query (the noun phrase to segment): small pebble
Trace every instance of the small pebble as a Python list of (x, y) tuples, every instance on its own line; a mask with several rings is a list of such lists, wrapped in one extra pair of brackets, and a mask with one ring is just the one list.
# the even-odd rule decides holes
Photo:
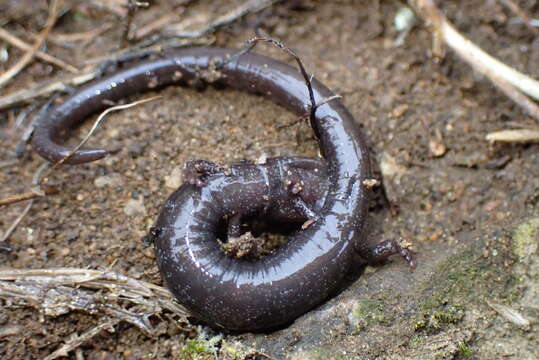
[(409, 105), (407, 104), (402, 104), (393, 109), (390, 115), (390, 116), (394, 118), (398, 118), (402, 116), (408, 111), (409, 107)]
[(146, 209), (144, 205), (144, 201), (143, 197), (139, 197), (138, 199), (129, 199), (126, 203), (124, 207), (124, 213), (128, 216), (145, 215), (146, 213)]
[(434, 157), (440, 157), (444, 155), (447, 151), (447, 148), (443, 142), (439, 140), (435, 139), (431, 139), (429, 142), (429, 149), (431, 153)]
[(127, 148), (129, 156), (133, 158), (136, 158), (140, 156), (144, 153), (144, 146), (142, 146), (139, 142), (135, 142), (135, 141), (128, 144)]
[(181, 186), (183, 178), (182, 173), (182, 167), (175, 167), (171, 172), (169, 176), (165, 176), (165, 185), (167, 188), (176, 189), (180, 186)]
[(117, 186), (122, 184), (122, 179), (120, 175), (118, 174), (110, 174), (108, 175), (101, 176), (97, 177), (94, 181), (94, 185), (98, 188), (101, 188), (107, 186)]

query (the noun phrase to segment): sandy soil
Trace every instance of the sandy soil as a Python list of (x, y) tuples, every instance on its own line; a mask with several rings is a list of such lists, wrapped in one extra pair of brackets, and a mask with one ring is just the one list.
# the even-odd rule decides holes
[[(528, 116), (450, 52), (440, 64), (430, 59), (431, 33), (420, 23), (399, 48), (393, 44), (398, 34), (393, 24), (399, 1), (306, 1), (303, 10), (280, 4), (262, 18), (263, 29), (295, 48), (314, 75), (340, 95), (368, 136), (374, 159), (383, 170), (389, 198), (400, 208), (395, 216), (386, 207), (373, 206), (369, 221), (368, 242), (403, 237), (415, 245), (419, 266), (413, 273), (398, 257), (381, 267), (368, 267), (349, 275), (342, 292), (284, 329), (266, 334), (225, 335), (215, 348), (207, 341), (218, 334), (205, 327), (179, 327), (165, 318), (151, 320), (165, 329), (153, 337), (124, 322), (84, 344), (68, 358), (103, 359), (169, 358), (174, 359), (257, 358), (253, 349), (279, 359), (539, 359), (538, 290), (539, 267), (536, 229), (538, 225), (539, 159), (536, 145), (491, 145), (485, 139), (486, 133), (500, 129), (537, 126)], [(315, 155), (318, 150), (308, 127), (303, 125), (281, 130), (277, 127), (295, 121), (294, 116), (264, 99), (232, 91), (168, 88), (158, 92), (163, 98), (110, 116), (91, 140), (91, 145), (115, 149), (117, 153), (99, 162), (64, 168), (54, 173), (49, 182), (59, 186), (62, 193), (38, 201), (11, 237), (12, 253), (0, 252), (0, 266), (19, 268), (71, 267), (105, 269), (161, 284), (152, 249), (142, 245), (141, 240), (153, 223), (165, 198), (171, 193), (181, 165), (187, 160), (203, 158), (221, 162), (289, 154)], [(510, 24), (511, 13), (495, 1), (443, 1), (448, 17), (471, 39), (512, 66), (538, 79), (539, 41), (523, 24)], [(7, 359), (41, 359), (55, 350), (73, 333), (79, 334), (101, 323), (104, 318), (75, 312), (55, 318), (43, 316), (36, 310), (0, 298), (0, 357)], [(62, 47), (50, 42), (49, 51), (76, 65), (93, 56), (106, 55), (116, 48), (122, 31), (118, 26), (84, 44)], [(1, 14), (9, 31), (38, 31), (46, 16), (46, 6), (29, 1), (1, 1), (8, 9)], [(0, 169), (1, 197), (28, 190), (32, 175), (42, 161), (31, 149), (16, 165)], [(58, 24), (51, 35), (87, 31), (108, 22), (118, 22), (106, 12), (73, 8)], [(14, 127), (19, 108), (0, 113), (0, 161), (12, 159), (22, 129)], [(256, 15), (218, 32), (215, 45), (239, 48), (252, 36)], [(61, 73), (46, 63), (33, 62), (2, 94), (28, 87)], [(205, 22), (242, 2), (232, 0), (225, 5), (199, 1), (187, 6), (178, 19), (191, 17), (194, 22)], [(141, 25), (171, 10), (173, 2), (160, 2), (136, 16)], [(24, 203), (0, 208), (0, 230), (5, 231), (23, 209)], [(532, 323), (519, 327), (509, 320), (508, 309), (516, 310)], [(263, 44), (256, 51), (290, 62), (280, 50)], [(539, 17), (539, 5), (534, 1), (518, 1), (534, 17)], [(5, 69), (21, 55), (10, 47), (10, 60), (2, 65)], [(18, 331), (4, 333), (15, 325)]]

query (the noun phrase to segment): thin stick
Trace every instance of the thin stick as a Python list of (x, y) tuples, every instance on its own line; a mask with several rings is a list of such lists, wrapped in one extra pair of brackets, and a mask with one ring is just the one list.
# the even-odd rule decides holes
[(87, 31), (76, 33), (59, 33), (55, 32), (53, 37), (48, 40), (60, 46), (66, 47), (66, 43), (84, 41), (88, 41), (92, 39), (96, 39), (100, 35), (113, 27), (113, 25), (109, 23), (106, 23), (101, 26), (97, 28)]
[(143, 26), (136, 30), (132, 40), (137, 40), (147, 36), (152, 33), (158, 30), (167, 24), (169, 24), (178, 14), (168, 13), (170, 14), (165, 14), (147, 24), (143, 25)]
[(17, 194), (4, 199), (0, 199), (0, 207), (10, 205), (19, 202), (33, 199), (41, 197), (48, 195), (53, 195), (59, 193), (59, 191), (57, 188), (50, 186), (42, 186), (39, 192), (33, 191), (26, 192), (21, 194)]
[[(0, 296), (5, 296), (1, 285), (12, 284), (20, 284), (24, 293), (18, 296), (34, 305), (38, 305), (46, 309), (51, 308), (46, 312), (52, 315), (63, 315), (66, 311), (40, 296), (40, 292), (32, 291), (37, 287), (58, 288), (62, 286), (73, 288), (71, 292), (66, 290), (67, 297), (57, 297), (50, 299), (58, 303), (72, 303), (71, 308), (86, 311), (93, 311), (92, 307), (82, 302), (77, 302), (76, 290), (83, 290), (88, 289), (100, 292), (109, 291), (115, 296), (104, 297), (100, 295), (97, 300), (101, 303), (105, 300), (110, 301), (120, 298), (124, 301), (134, 305), (144, 306), (153, 311), (158, 311), (162, 308), (173, 313), (178, 316), (186, 316), (190, 313), (175, 301), (174, 297), (168, 289), (158, 285), (126, 276), (116, 272), (87, 269), (71, 268), (37, 269), (8, 269), (0, 269)], [(29, 289), (24, 288), (25, 285), (31, 285)], [(51, 297), (57, 294), (51, 293)], [(90, 295), (86, 293), (80, 295)]]
[(531, 18), (527, 15), (525, 11), (520, 8), (514, 1), (510, 0), (498, 0), (499, 2), (503, 4), (519, 17), (520, 17), (529, 30), (536, 35), (539, 35), (539, 29), (535, 28), (531, 23)]
[(25, 67), (30, 63), (34, 56), (45, 40), (55, 23), (56, 19), (58, 4), (60, 0), (53, 0), (49, 8), (49, 12), (45, 27), (40, 33), (37, 39), (31, 49), (25, 53), (21, 59), (12, 67), (2, 74), (0, 76), (0, 88), (6, 85), (6, 83), (21, 71)]
[(56, 359), (60, 357), (68, 357), (69, 352), (77, 348), (84, 343), (97, 335), (102, 331), (106, 329), (111, 329), (120, 322), (120, 319), (113, 319), (103, 322), (80, 335), (76, 335), (71, 338), (63, 345), (58, 349), (43, 359), (46, 360), (52, 360)]
[(271, 38), (259, 37), (255, 37), (247, 41), (248, 44), (253, 44), (251, 48), (247, 49), (250, 51), (258, 41), (268, 42), (282, 49), (292, 57), (294, 58), (298, 65), (301, 73), (304, 78), (308, 91), (311, 104), (309, 111), (311, 119), (313, 117), (317, 107), (318, 107), (315, 100), (311, 82), (312, 82), (312, 76), (307, 73), (299, 56), (290, 48), (283, 43), (279, 41), (275, 40)]
[[(100, 114), (94, 123), (92, 127), (80, 143), (76, 146), (67, 154), (61, 159), (52, 166), (50, 170), (48, 176), (54, 170), (56, 169), (77, 152), (89, 139), (93, 134), (101, 122), (108, 114), (112, 112), (131, 108), (132, 107), (161, 98), (163, 96), (155, 96), (148, 98), (142, 99), (131, 103), (114, 106), (107, 109)], [(47, 178), (43, 177), (42, 182)]]
[(436, 6), (432, 0), (409, 0), (410, 4), (419, 15), (423, 17), (426, 22), (433, 26), (434, 30), (438, 32), (447, 45), (455, 51), (461, 58), (467, 62), (477, 71), (483, 74), (492, 80), (493, 76), (496, 76), (522, 92), (536, 100), (539, 100), (539, 82), (499, 61), (482, 50), (472, 42), (459, 33)]
[(17, 306), (30, 306), (49, 316), (60, 316), (73, 311), (80, 311), (96, 316), (107, 316), (102, 318), (103, 323), (79, 336), (74, 336), (47, 358), (52, 359), (65, 355), (107, 327), (111, 327), (122, 321), (132, 324), (150, 336), (156, 333), (155, 329), (148, 319), (152, 317), (157, 317), (166, 312), (171, 312), (176, 319), (185, 321), (189, 314), (186, 309), (177, 303), (174, 297), (166, 288), (107, 270), (106, 271), (72, 268), (58, 268), (54, 269), (0, 269), (0, 297)]
[(0, 98), (0, 110), (24, 103), (28, 103), (38, 97), (43, 97), (48, 96), (54, 92), (62, 92), (66, 91), (72, 87), (78, 86), (94, 79), (102, 74), (101, 67), (103, 62), (117, 59), (129, 55), (136, 58), (136, 53), (146, 54), (157, 53), (161, 51), (163, 47), (199, 46), (211, 44), (211, 39), (202, 38), (204, 39), (188, 39), (190, 40), (173, 39), (167, 44), (157, 44), (145, 47), (136, 46), (118, 51), (114, 53), (90, 59), (83, 63), (88, 64), (98, 64), (91, 69), (83, 73), (64, 76), (52, 81), (48, 81), (28, 89), (23, 89), (7, 95)]
[[(245, 49), (232, 56), (229, 61), (238, 57), (252, 50), (258, 41), (268, 42), (282, 49), (292, 57), (295, 59), (299, 67), (307, 88), (311, 105), (308, 110), (309, 112), (308, 119), (313, 119), (317, 108), (331, 101), (342, 98), (340, 95), (334, 95), (327, 98), (323, 99), (318, 103), (316, 103), (312, 86), (312, 82), (313, 76), (308, 74), (299, 56), (290, 48), (280, 41), (275, 40), (271, 38), (257, 36), (247, 41), (248, 47)], [(297, 121), (302, 121), (304, 117), (302, 117)], [(293, 122), (290, 126), (294, 124)]]
[(514, 129), (512, 130), (503, 130), (490, 133), (486, 135), (486, 140), (493, 142), (525, 143), (538, 142), (539, 140), (539, 130), (535, 129)]
[(136, 0), (128, 0), (127, 7), (127, 15), (125, 20), (123, 33), (122, 36), (122, 45), (127, 45), (131, 39), (130, 38), (132, 24), (135, 16), (137, 12), (140, 8), (146, 8), (150, 6), (149, 2), (144, 2)]
[(201, 29), (192, 31), (171, 33), (169, 36), (184, 38), (198, 38), (213, 32), (224, 26), (228, 25), (241, 18), (249, 14), (258, 12), (279, 2), (284, 0), (259, 0), (255, 1), (251, 0), (246, 0), (244, 3), (231, 11), (221, 16), (211, 23)]
[(491, 74), (490, 79), (493, 84), (508, 97), (520, 106), (521, 106), (526, 113), (535, 119), (539, 121), (539, 105), (502, 78), (498, 77), (497, 74)]
[[(0, 244), (5, 244), (8, 239), (15, 230), (22, 220), (27, 214), (33, 205), (34, 201), (33, 198), (27, 205), (23, 211), (12, 224), (4, 234), (0, 240)], [(41, 176), (43, 172), (49, 165), (48, 163), (44, 163), (39, 166), (33, 176), (32, 184), (37, 186), (39, 184)], [(37, 195), (37, 192), (32, 192), (38, 196), (43, 196), (41, 195)]]
[(0, 169), (10, 167), (18, 163), (18, 159), (10, 159), (8, 160), (0, 161)]
[[(36, 57), (44, 61), (52, 64), (72, 73), (76, 73), (80, 71), (75, 67), (58, 58), (48, 54), (40, 50), (38, 50), (35, 54)], [(22, 50), (27, 51), (32, 51), (32, 46), (28, 44), (22, 40), (11, 34), (4, 29), (0, 27), (0, 39), (1, 39)]]
[(31, 88), (20, 90), (7, 95), (0, 98), (0, 110), (19, 104), (29, 102), (37, 97), (47, 96), (56, 91), (62, 92), (67, 90), (71, 86), (75, 86), (83, 84), (94, 79), (100, 73), (97, 69), (93, 69), (87, 72), (79, 74), (75, 74), (52, 81), (49, 81), (41, 85), (35, 86)]
[(60, 166), (85, 144), (96, 130), (102, 120), (111, 112), (130, 108), (159, 98), (162, 96), (154, 96), (154, 97), (143, 99), (132, 103), (115, 106), (107, 109), (100, 114), (94, 123), (94, 124), (82, 141), (65, 156), (53, 165), (45, 176), (41, 177), (41, 173), (45, 168), (40, 167), (34, 176), (33, 185), (39, 185), (39, 191), (33, 191), (15, 195), (5, 199), (0, 200), (0, 207), (22, 201), (32, 199), (25, 210), (16, 220), (8, 230), (4, 236), (3, 241), (7, 239), (15, 229), (22, 219), (27, 213), (32, 205), (35, 198), (58, 193), (58, 189), (44, 184), (50, 174)]
[(113, 14), (119, 18), (124, 18), (127, 12), (124, 5), (127, 1), (118, 1), (86, 0), (84, 4), (99, 10), (107, 11)]

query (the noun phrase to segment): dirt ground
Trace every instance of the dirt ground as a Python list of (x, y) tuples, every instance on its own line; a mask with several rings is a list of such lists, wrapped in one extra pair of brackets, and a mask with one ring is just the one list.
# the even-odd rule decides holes
[[(282, 330), (264, 334), (218, 334), (206, 327), (179, 327), (165, 317), (150, 319), (165, 330), (151, 337), (130, 324), (121, 323), (111, 332), (103, 331), (66, 357), (81, 359), (234, 359), (251, 358), (298, 359), (539, 359), (539, 253), (536, 229), (539, 225), (539, 151), (535, 144), (500, 145), (487, 143), (484, 135), (497, 129), (538, 127), (534, 121), (450, 51), (440, 63), (430, 58), (431, 32), (419, 21), (401, 46), (394, 46), (398, 33), (392, 22), (402, 4), (397, 1), (344, 0), (340, 1), (296, 1), (275, 6), (260, 18), (253, 14), (216, 33), (215, 45), (240, 49), (253, 34), (253, 25), (259, 21), (263, 30), (296, 50), (314, 75), (340, 95), (367, 135), (374, 159), (382, 171), (390, 200), (399, 207), (397, 215), (374, 203), (370, 212), (368, 242), (401, 237), (413, 243), (419, 265), (413, 273), (399, 257), (382, 266), (362, 268), (350, 275), (340, 293)], [(268, 155), (316, 155), (317, 147), (306, 125), (277, 129), (295, 120), (294, 116), (262, 98), (231, 91), (208, 89), (204, 91), (173, 87), (157, 92), (163, 98), (109, 116), (90, 141), (90, 145), (118, 150), (104, 160), (79, 166), (65, 166), (48, 180), (59, 187), (62, 193), (37, 201), (9, 240), (13, 252), (0, 252), (0, 267), (27, 268), (73, 267), (110, 270), (161, 285), (152, 249), (140, 241), (157, 217), (161, 205), (176, 185), (183, 162), (200, 158), (226, 163)], [(496, 0), (438, 1), (458, 30), (509, 65), (539, 79), (539, 40), (527, 27), (509, 20), (515, 16)], [(107, 317), (74, 312), (53, 318), (6, 298), (0, 300), (0, 358), (8, 359), (41, 359), (61, 346), (66, 339), (96, 326)], [(71, 42), (65, 47), (50, 41), (46, 50), (78, 66), (89, 58), (106, 55), (117, 48), (122, 30), (113, 14), (72, 3), (49, 37), (92, 30), (109, 22), (116, 26), (86, 42)], [(46, 1), (0, 0), (0, 24), (13, 33), (38, 32), (47, 16)], [(30, 149), (17, 164), (0, 168), (0, 198), (29, 190), (32, 176), (43, 160)], [(196, 2), (175, 8), (177, 21), (191, 19), (195, 27), (239, 5), (242, 1)], [(0, 161), (12, 160), (24, 127), (15, 127), (20, 107), (0, 112)], [(0, 95), (35, 85), (63, 73), (45, 62), (33, 61)], [(136, 16), (136, 23), (144, 24), (171, 10), (178, 1), (160, 1)], [(0, 208), (0, 232), (5, 231), (26, 206), (22, 203)], [(539, 18), (539, 2), (522, 0), (518, 2), (531, 17)], [(290, 62), (280, 50), (264, 44), (255, 51)], [(22, 55), (8, 46), (10, 58), (1, 65), (4, 71)], [(79, 141), (91, 125), (88, 121), (79, 134)], [(518, 314), (531, 323), (518, 321)]]

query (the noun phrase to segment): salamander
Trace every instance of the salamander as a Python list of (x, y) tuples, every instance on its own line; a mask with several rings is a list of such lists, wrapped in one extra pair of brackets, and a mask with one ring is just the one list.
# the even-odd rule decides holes
[[(202, 162), (192, 165), (195, 175), (166, 201), (153, 232), (158, 266), (165, 282), (174, 295), (197, 317), (215, 327), (238, 331), (259, 331), (283, 326), (324, 301), (334, 292), (351, 266), (356, 252), (370, 262), (376, 262), (398, 252), (412, 267), (416, 264), (410, 252), (393, 241), (385, 241), (373, 247), (367, 245), (364, 226), (367, 212), (370, 171), (368, 151), (364, 137), (352, 115), (339, 99), (324, 101), (335, 96), (333, 92), (314, 78), (312, 87), (317, 106), (310, 124), (318, 141), (322, 157), (325, 164), (322, 179), (302, 170), (301, 175), (312, 176), (303, 190), (278, 193), (268, 184), (286, 185), (287, 178), (281, 170), (287, 166), (297, 169), (304, 159), (272, 159), (264, 168), (259, 165), (231, 167), (232, 173), (222, 175), (215, 164)], [(42, 156), (53, 163), (63, 159), (70, 153), (70, 149), (58, 143), (63, 133), (81, 122), (88, 116), (129, 95), (174, 84), (198, 86), (202, 83), (228, 87), (263, 96), (300, 116), (305, 114), (311, 105), (307, 88), (301, 74), (293, 66), (250, 52), (234, 58), (236, 51), (222, 48), (187, 48), (169, 52), (157, 58), (138, 63), (82, 88), (52, 110), (37, 127), (32, 139), (33, 148)], [(232, 258), (219, 249), (215, 224), (224, 216), (228, 221), (228, 235), (238, 234), (239, 219), (245, 216), (285, 220), (289, 217), (312, 220), (310, 225), (293, 233), (289, 241), (270, 254), (256, 261)], [(106, 149), (80, 149), (66, 159), (65, 163), (76, 164), (97, 160), (109, 154)], [(305, 201), (310, 190), (315, 198)], [(322, 192), (311, 191), (315, 184)], [(278, 208), (279, 201), (289, 207)]]

